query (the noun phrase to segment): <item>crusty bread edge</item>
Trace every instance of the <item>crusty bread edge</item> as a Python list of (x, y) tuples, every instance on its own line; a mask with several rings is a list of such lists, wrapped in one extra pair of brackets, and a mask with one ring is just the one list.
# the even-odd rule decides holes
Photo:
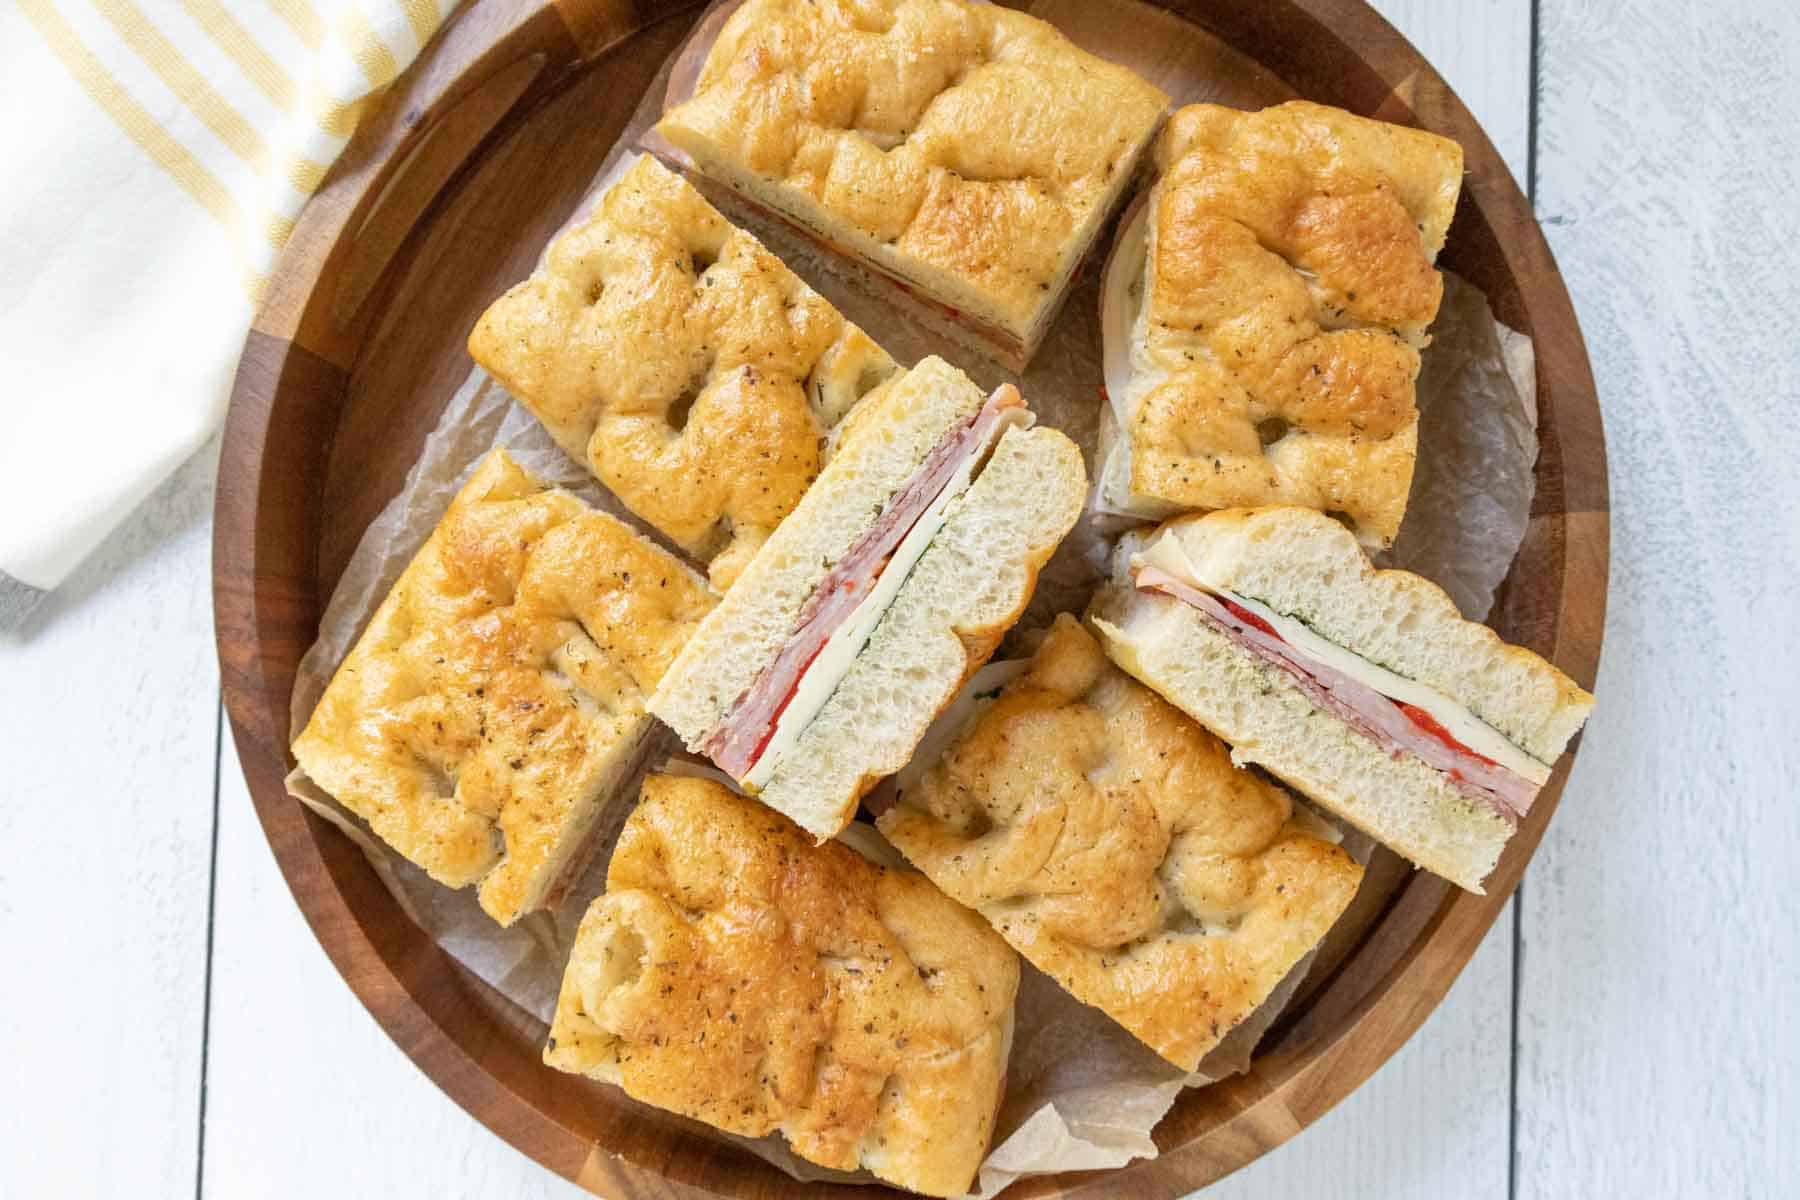
[[(901, 488), (954, 424), (978, 411), (986, 395), (960, 371), (934, 356), (883, 384), (839, 424), (842, 438), (823, 472), (747, 565), (720, 603), (706, 616), (664, 674), (647, 705), (651, 712), (675, 729), (689, 750), (696, 750), (789, 636), (800, 609), (832, 565), (818, 558), (784, 590), (799, 595), (787, 612), (776, 613), (771, 606), (786, 603), (770, 587), (789, 574), (782, 562), (831, 525), (847, 523), (855, 512), (864, 466), (900, 449), (890, 444), (903, 433), (918, 452), (891, 474)], [(866, 520), (852, 529), (847, 524), (827, 554), (832, 563), (848, 551), (867, 526)], [(921, 388), (914, 410), (895, 416), (887, 407), (907, 403), (896, 390)], [(780, 637), (752, 638), (753, 630), (780, 627)], [(725, 685), (717, 692), (708, 681)]]
[[(666, 118), (655, 127), (655, 133), (689, 159), (701, 194), (734, 221), (740, 217), (739, 205), (749, 205), (755, 214), (771, 216), (827, 253), (831, 265), (852, 284), (867, 287), (900, 306), (913, 321), (1013, 370), (1022, 371), (1035, 354), (1071, 292), (1073, 280), (1136, 177), (1135, 167), (1162, 127), (1160, 119), (1149, 127), (1134, 145), (1081, 226), (1071, 232), (1049, 287), (1035, 306), (1016, 320), (1001, 311), (991, 298), (953, 274), (907, 257), (792, 187), (762, 178), (721, 156), (709, 142)], [(718, 189), (706, 187), (701, 180), (716, 182)]]

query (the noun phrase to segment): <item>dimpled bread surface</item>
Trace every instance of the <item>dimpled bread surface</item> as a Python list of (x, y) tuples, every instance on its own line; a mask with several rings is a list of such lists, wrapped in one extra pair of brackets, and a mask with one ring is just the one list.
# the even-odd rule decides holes
[(703, 580), (611, 516), (594, 511), (571, 494), (547, 488), (498, 449), (484, 459), (388, 595), (330, 683), (293, 750), (309, 777), (399, 852), (450, 888), (479, 883), (479, 903), (502, 925), (541, 905), (564, 869), (582, 849), (599, 809), (625, 777), (638, 746), (654, 727), (643, 701), (685, 639), (715, 601)]
[(1014, 948), (1081, 1000), (1102, 1010), (1177, 1067), (1191, 1071), (1231, 1028), (1251, 1013), (1328, 930), (1355, 893), (1363, 871), (1343, 850), (1302, 830), (1286, 792), (1261, 777), (1234, 767), (1223, 744), (1108, 662), (1098, 642), (1066, 614), (1048, 634), (1029, 667), (878, 822), (883, 833), (950, 896), (982, 913)]
[(748, 234), (730, 224), (690, 185), (646, 155), (632, 165), (586, 217), (553, 241), (541, 267), (490, 306), (469, 337), (469, 353), (540, 419), (564, 450), (587, 467), (633, 511), (690, 553), (708, 561), (713, 584), (726, 589), (768, 534), (793, 509), (822, 467), (826, 436), (861, 397), (897, 369), (887, 354)]
[(704, 64), (692, 97), (669, 111), (657, 130), (709, 172), (886, 269), (1022, 338), (1042, 321), (1155, 131), (1168, 98), (1126, 68), (1089, 55), (1044, 21), (1000, 6), (956, 0), (749, 0), (728, 19)]
[(544, 1061), (557, 1068), (615, 1083), (635, 1098), (750, 1138), (780, 1132), (799, 1156), (841, 1171), (864, 1168), (889, 1183), (939, 1197), (966, 1193), (987, 1148), (1002, 1090), (1019, 969), (1017, 958), (984, 922), (912, 871), (883, 869), (837, 841), (818, 845), (786, 818), (708, 779), (651, 776), (608, 866), (607, 888), (583, 918), (562, 987)]
[(1249, 113), (1207, 104), (1182, 108), (1168, 122), (1155, 153), (1161, 176), (1150, 198), (1146, 281), (1132, 346), (1129, 493), (1166, 510), (1288, 503), (1344, 514), (1367, 546), (1390, 545), (1405, 511), (1417, 444), (1415, 386), (1425, 334), (1442, 298), (1442, 279), (1432, 265), (1447, 233), (1462, 179), (1462, 150), (1450, 140), (1303, 101)]

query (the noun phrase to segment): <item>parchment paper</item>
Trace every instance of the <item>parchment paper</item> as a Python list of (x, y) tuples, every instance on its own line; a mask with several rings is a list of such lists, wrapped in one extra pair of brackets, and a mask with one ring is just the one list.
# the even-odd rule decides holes
[[(1535, 390), (1530, 340), (1495, 322), (1480, 291), (1451, 275), (1419, 383), (1420, 450), (1406, 522), (1384, 565), (1404, 566), (1440, 583), (1472, 619), (1484, 617), (1526, 531), (1537, 448)], [(1256, 1014), (1231, 1034), (1192, 1077), (1184, 1075), (1028, 965), (1024, 966), (1004, 1103), (976, 1194), (987, 1197), (1025, 1175), (1115, 1167), (1157, 1153), (1150, 1133), (1181, 1091), (1247, 1069), (1254, 1046), (1304, 980), (1310, 955)], [(292, 731), (300, 732), (334, 670), (481, 456), (502, 444), (528, 469), (650, 532), (554, 444), (539, 424), (481, 370), (474, 368), (447, 405), (403, 488), (365, 532), (325, 610), (318, 639), (300, 663), (293, 696)], [(398, 902), (450, 955), (547, 1024), (581, 913), (601, 890), (612, 843), (629, 809), (635, 782), (608, 811), (602, 846), (559, 907), (500, 930), (480, 909), (472, 889), (452, 893), (397, 856), (296, 769), (289, 791), (339, 826), (361, 846)], [(1103, 235), (1036, 360), (1021, 376), (979, 360), (899, 317), (882, 301), (852, 288), (820, 254), (782, 228), (729, 208), (728, 212), (904, 363), (939, 351), (986, 386), (1015, 381), (1043, 422), (1069, 433), (1095, 470), (1101, 394), (1097, 269), (1112, 231)], [(1140, 70), (1182, 103), (1200, 98), (1255, 108), (1293, 95), (1260, 67), (1179, 19), (1123, 0), (1043, 0), (1032, 8), (1090, 49)], [(1082, 610), (1124, 522), (1089, 511), (1044, 571), (1032, 604), (1001, 652), (1017, 654), (1058, 612)], [(576, 213), (579, 217), (628, 163), (633, 145), (659, 112), (664, 78), (659, 77)], [(747, 1139), (720, 1134), (799, 1178), (873, 1182), (869, 1177), (822, 1170), (795, 1158), (779, 1138)], [(868, 825), (850, 837), (867, 854), (896, 856)], [(1345, 846), (1366, 863), (1372, 845), (1358, 836)], [(670, 735), (650, 761), (677, 747)]]

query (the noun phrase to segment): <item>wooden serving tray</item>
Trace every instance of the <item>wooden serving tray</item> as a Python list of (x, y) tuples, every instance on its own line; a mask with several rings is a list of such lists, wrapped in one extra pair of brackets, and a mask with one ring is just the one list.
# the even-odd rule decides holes
[[(314, 637), (322, 607), (365, 526), (397, 490), (439, 412), (470, 367), (462, 341), (483, 306), (530, 269), (547, 237), (566, 219), (662, 64), (693, 24), (699, 4), (638, 0), (473, 0), (371, 114), (299, 221), (244, 349), (226, 427), (216, 513), (213, 586), (225, 702), (254, 803), (279, 864), (320, 941), (348, 983), (403, 1050), (453, 1098), (524, 1153), (595, 1192), (615, 1197), (877, 1196), (890, 1190), (801, 1184), (684, 1120), (632, 1103), (616, 1090), (541, 1065), (542, 1025), (460, 967), (405, 916), (352, 842), (287, 796), (289, 697), (297, 661)], [(1608, 524), (1604, 439), (1584, 345), (1560, 275), (1525, 199), (1471, 115), (1419, 54), (1360, 0), (1174, 0), (1164, 5), (1309, 98), (1447, 134), (1463, 145), (1469, 174), (1442, 263), (1485, 290), (1499, 318), (1536, 341), (1541, 448), (1532, 525), (1489, 623), (1592, 687), (1600, 646), (1607, 574)], [(1250, 1073), (1182, 1096), (1155, 1132), (1161, 1156), (1117, 1171), (1025, 1180), (1006, 1196), (1177, 1196), (1249, 1162), (1318, 1118), (1390, 1056), (1438, 1003), (1510, 895), (1554, 810), (1571, 762), (1565, 758), (1479, 898), (1378, 859), (1377, 882), (1335, 938), (1333, 963), (1268, 1036)], [(1144, 32), (1170, 15), (1143, 10)]]

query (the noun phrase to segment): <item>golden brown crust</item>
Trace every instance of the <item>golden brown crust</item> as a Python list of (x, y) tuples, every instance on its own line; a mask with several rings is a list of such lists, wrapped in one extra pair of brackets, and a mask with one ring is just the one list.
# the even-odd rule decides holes
[(670, 555), (566, 492), (549, 489), (497, 449), (481, 463), (391, 591), (329, 685), (293, 749), (299, 763), (317, 783), (408, 859), (451, 888), (480, 882), (480, 903), (502, 925), (541, 904), (591, 820), (594, 807), (652, 725), (643, 702), (689, 633), (715, 601), (706, 585)]
[(1226, 1033), (1256, 1008), (1337, 919), (1359, 885), (1362, 869), (1339, 848), (1305, 833), (1291, 819), (1292, 801), (1282, 789), (1232, 765), (1226, 746), (1108, 663), (1097, 641), (1067, 615), (1060, 617), (1023, 676), (1005, 691), (937, 764), (879, 820), (882, 832), (950, 896), (979, 910), (1017, 950), (1083, 1001), (1098, 1007), (1176, 1066), (1189, 1071)]
[(1134, 366), (1146, 389), (1131, 409), (1132, 493), (1189, 509), (1287, 502), (1346, 514), (1368, 544), (1391, 544), (1404, 514), (1418, 434), (1414, 390), (1425, 331), (1438, 309), (1443, 283), (1431, 264), (1444, 239), (1460, 185), (1461, 148), (1447, 139), (1299, 101), (1249, 114), (1212, 105), (1192, 105), (1174, 114), (1157, 145), (1160, 179), (1151, 201), (1145, 317)]
[(563, 985), (544, 1061), (557, 1068), (616, 1082), (635, 1098), (752, 1138), (780, 1131), (801, 1158), (845, 1171), (862, 1167), (899, 1186), (943, 1197), (966, 1193), (987, 1147), (1001, 1091), (1019, 970), (1016, 958), (988, 927), (913, 872), (880, 869), (839, 842), (818, 845), (786, 818), (709, 780), (652, 775), (611, 859), (606, 891), (584, 917)]
[(541, 268), (490, 306), (469, 337), (469, 352), (542, 421), (558, 442), (642, 517), (691, 553), (711, 561), (713, 582), (727, 588), (751, 552), (795, 505), (820, 468), (824, 436), (860, 396), (896, 369), (889, 356), (749, 235), (731, 225), (688, 184), (645, 156), (606, 192), (590, 216), (554, 241)]
[(657, 130), (711, 171), (721, 166), (756, 181), (755, 198), (786, 210), (831, 239), (850, 242), (855, 252), (1024, 338), (1050, 304), (1155, 128), (1168, 98), (1133, 72), (1083, 52), (1050, 24), (1000, 6), (956, 0), (748, 0), (726, 23), (704, 64), (693, 97), (671, 109)]

